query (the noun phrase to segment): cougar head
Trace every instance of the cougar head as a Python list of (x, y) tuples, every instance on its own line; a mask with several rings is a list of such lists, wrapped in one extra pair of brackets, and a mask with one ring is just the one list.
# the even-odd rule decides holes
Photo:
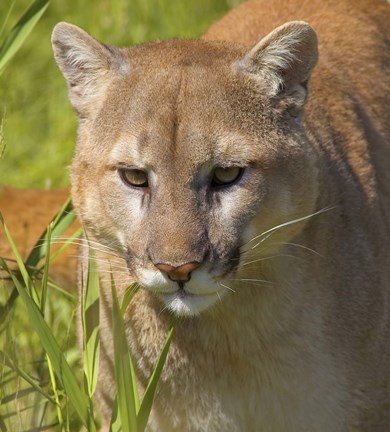
[[(57, 62), (68, 83), (70, 100), (79, 118), (78, 142), (72, 167), (72, 193), (74, 203), (85, 229), (103, 244), (114, 245), (126, 260), (129, 273), (144, 288), (153, 292), (174, 312), (180, 315), (194, 315), (208, 308), (235, 289), (234, 275), (246, 275), (244, 261), (267, 253), (302, 230), (302, 223), (288, 224), (278, 231), (273, 228), (313, 212), (317, 193), (315, 156), (307, 140), (301, 118), (307, 95), (307, 83), (317, 60), (316, 35), (305, 22), (290, 22), (276, 29), (251, 49), (233, 44), (198, 40), (177, 40), (158, 42), (122, 49), (103, 45), (76, 26), (62, 22), (54, 28), (52, 41)], [(258, 244), (266, 232), (276, 240), (266, 248)]]

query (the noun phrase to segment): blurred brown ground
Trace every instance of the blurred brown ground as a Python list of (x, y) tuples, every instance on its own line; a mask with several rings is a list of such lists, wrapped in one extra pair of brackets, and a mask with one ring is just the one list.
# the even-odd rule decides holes
[[(65, 189), (60, 189), (51, 191), (32, 189), (17, 189), (9, 187), (0, 187), (0, 211), (23, 259), (26, 259), (34, 245), (45, 229), (61, 208), (69, 195), (69, 190)], [(64, 289), (74, 290), (76, 285), (76, 277), (77, 247), (72, 245), (57, 257), (50, 267), (50, 275), (53, 280)], [(2, 227), (0, 225), (0, 256), (7, 259), (15, 259)], [(72, 235), (80, 225), (75, 221), (63, 235), (64, 237)], [(52, 252), (57, 249), (63, 244), (61, 243), (52, 246)], [(11, 268), (15, 268), (16, 264), (12, 261), (7, 261)], [(4, 275), (0, 272), (0, 278)]]

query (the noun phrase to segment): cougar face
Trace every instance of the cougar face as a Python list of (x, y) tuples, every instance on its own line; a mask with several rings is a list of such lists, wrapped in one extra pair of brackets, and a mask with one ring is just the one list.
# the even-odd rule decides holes
[[(285, 111), (267, 96), (263, 82), (258, 82), (242, 72), (239, 62), (244, 53), (239, 50), (225, 48), (224, 57), (217, 51), (218, 45), (182, 41), (171, 43), (170, 58), (159, 58), (159, 50), (164, 51), (168, 43), (155, 44), (146, 49), (127, 53), (121, 70), (115, 72), (102, 97), (104, 105), (81, 120), (78, 149), (73, 164), (73, 196), (84, 225), (101, 242), (119, 245), (120, 253), (125, 257), (131, 277), (143, 287), (156, 293), (168, 308), (179, 314), (196, 314), (212, 305), (234, 289), (234, 276), (240, 269), (244, 255), (248, 258), (255, 243), (250, 239), (276, 226), (311, 212), (315, 197), (315, 171), (310, 150), (298, 119)], [(145, 69), (144, 63), (151, 55), (158, 66)], [(294, 227), (283, 231), (283, 238), (286, 242), (295, 231)], [(261, 252), (260, 247), (254, 255), (258, 257)]]

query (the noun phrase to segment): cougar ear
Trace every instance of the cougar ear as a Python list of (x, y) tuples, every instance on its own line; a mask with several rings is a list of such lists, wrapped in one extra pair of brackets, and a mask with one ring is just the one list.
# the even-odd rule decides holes
[(310, 25), (302, 21), (291, 21), (277, 28), (265, 37), (238, 62), (238, 69), (262, 80), (268, 96), (272, 98), (277, 96), (286, 98), (290, 113), (298, 115), (307, 97), (307, 84), (312, 71), (318, 60), (317, 41), (316, 34)]
[(109, 81), (109, 73), (115, 66), (118, 62), (114, 49), (109, 48), (97, 41), (83, 30), (76, 26), (68, 23), (63, 22), (56, 25), (52, 34), (52, 43), (55, 59), (68, 84), (70, 101), (77, 112), (82, 116), (86, 115), (106, 87)]

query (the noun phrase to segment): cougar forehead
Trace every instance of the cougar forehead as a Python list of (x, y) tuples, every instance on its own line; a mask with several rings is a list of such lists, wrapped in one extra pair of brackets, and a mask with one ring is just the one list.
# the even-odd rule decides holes
[[(227, 99), (228, 90), (219, 80), (209, 76), (208, 71), (192, 71), (172, 68), (159, 72), (157, 81), (148, 81), (153, 78), (146, 73), (142, 78), (142, 82), (130, 83), (122, 90), (128, 93), (128, 98), (125, 104), (128, 110), (123, 115), (120, 126), (115, 132), (115, 138), (111, 137), (111, 132), (104, 125), (108, 124), (108, 118), (119, 118), (115, 113), (118, 107), (116, 97), (111, 96), (107, 101), (110, 105), (98, 116), (97, 127), (94, 131), (99, 140), (109, 139), (110, 145), (104, 146), (114, 161), (136, 159), (131, 161), (145, 168), (170, 166), (172, 179), (179, 172), (199, 168), (208, 163), (225, 166), (236, 164), (249, 163), (261, 157), (261, 152), (256, 151), (255, 138), (245, 131), (233, 112), (239, 115), (237, 111), (232, 111), (231, 104)], [(148, 100), (153, 100), (153, 107), (148, 106)], [(210, 99), (210, 103), (204, 107), (204, 101)]]
[[(149, 155), (155, 146), (161, 164), (165, 158), (173, 157), (187, 159), (189, 155), (195, 156), (198, 150), (210, 158), (212, 149), (209, 141), (222, 143), (223, 136), (246, 134), (256, 131), (254, 135), (258, 138), (261, 134), (261, 128), (268, 129), (270, 120), (266, 112), (266, 101), (262, 94), (254, 91), (251, 85), (237, 73), (232, 62), (239, 57), (240, 50), (225, 50), (226, 56), (221, 58), (219, 49), (217, 58), (212, 57), (211, 43), (191, 44), (187, 41), (173, 43), (178, 52), (175, 57), (175, 49), (169, 50), (170, 56), (165, 57), (160, 51), (154, 52), (158, 48), (169, 44), (150, 44), (150, 53), (147, 46), (138, 50), (129, 49), (124, 56), (128, 66), (126, 75), (117, 74), (108, 88), (105, 96), (104, 105), (94, 120), (93, 127), (87, 131), (94, 147), (99, 142), (104, 150), (111, 149), (119, 134), (136, 137), (139, 150), (142, 155)], [(237, 155), (244, 157), (248, 149), (243, 139), (238, 145), (230, 147), (231, 158)], [(82, 133), (79, 138), (85, 145)], [(193, 146), (188, 147), (188, 141), (192, 142)], [(145, 65), (147, 58), (149, 65)]]

